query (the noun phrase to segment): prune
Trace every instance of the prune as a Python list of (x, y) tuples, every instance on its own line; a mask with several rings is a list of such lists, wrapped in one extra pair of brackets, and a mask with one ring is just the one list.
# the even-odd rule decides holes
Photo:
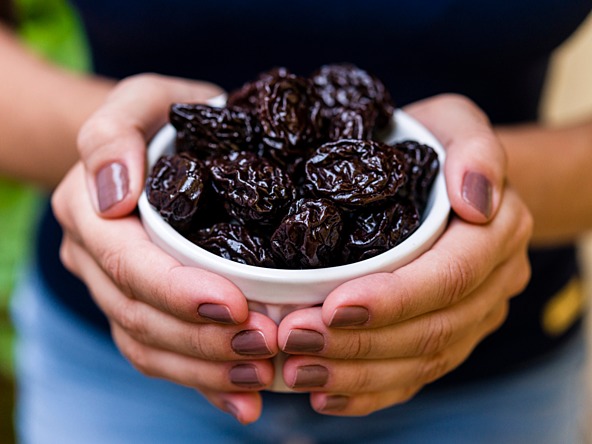
[(249, 152), (235, 152), (221, 156), (212, 159), (210, 167), (213, 189), (223, 200), (228, 213), (242, 223), (267, 225), (282, 217), (285, 211), (295, 197), (295, 189), (287, 173), (267, 160)]
[(371, 138), (374, 126), (375, 117), (374, 113), (370, 117), (367, 112), (362, 112), (359, 110), (351, 110), (343, 109), (342, 111), (332, 118), (328, 124), (328, 137), (330, 141), (336, 141), (342, 139), (369, 139)]
[(177, 131), (176, 144), (178, 152), (188, 151), (201, 158), (217, 153), (246, 150), (256, 151), (259, 145), (260, 137), (260, 128), (253, 116), (238, 108), (228, 107), (218, 108), (200, 104), (190, 104), (176, 103), (171, 106), (169, 115), (170, 121)]
[(228, 106), (238, 107), (248, 112), (253, 112), (256, 108), (260, 98), (259, 92), (265, 84), (272, 82), (277, 79), (282, 78), (292, 75), (290, 71), (284, 67), (277, 67), (261, 73), (256, 80), (245, 83), (241, 88), (232, 91), (228, 94), (227, 103)]
[(219, 223), (210, 227), (199, 230), (188, 237), (191, 241), (202, 248), (223, 258), (244, 264), (265, 267), (273, 267), (274, 263), (269, 252), (269, 247), (263, 238), (251, 232), (245, 227), (240, 225), (227, 223)]
[(394, 197), (406, 180), (402, 156), (398, 154), (388, 145), (376, 141), (346, 139), (324, 144), (317, 149), (305, 164), (305, 171), (307, 184), (316, 196), (328, 198), (345, 207), (359, 207), (378, 203)]
[(331, 201), (324, 199), (299, 199), (292, 204), (287, 215), (282, 221), (271, 237), (271, 250), (277, 264), (282, 264), (289, 268), (297, 268), (304, 269), (331, 266), (337, 254), (343, 227), (343, 222), (341, 214), (337, 207)]
[(393, 202), (385, 207), (359, 211), (353, 215), (347, 225), (343, 248), (343, 263), (352, 263), (373, 257), (394, 247), (408, 237), (420, 225), (420, 216), (416, 206), (406, 200)]
[(180, 231), (185, 231), (193, 224), (196, 218), (200, 216), (199, 212), (205, 189), (207, 173), (200, 161), (185, 154), (172, 154), (174, 155), (163, 156), (156, 162), (146, 182), (146, 193), (149, 202), (172, 227)]
[(384, 84), (377, 78), (366, 71), (352, 64), (325, 64), (311, 76), (317, 92), (325, 105), (324, 112), (329, 119), (333, 118), (336, 112), (339, 113), (341, 108), (354, 110), (375, 109), (376, 125), (379, 128), (385, 127), (389, 122), (394, 111), (394, 104), (390, 95)]
[(286, 77), (273, 78), (269, 81), (262, 81), (255, 114), (262, 127), (262, 141), (267, 148), (270, 156), (283, 164), (287, 163), (291, 158), (305, 155), (311, 144), (317, 141), (320, 137), (320, 132), (323, 125), (320, 113), (320, 104), (308, 79), (301, 77), (290, 75)]
[(437, 174), (439, 167), (438, 155), (432, 147), (412, 140), (407, 140), (394, 145), (394, 149), (402, 153), (406, 161), (407, 166), (406, 170), (407, 178), (407, 182), (401, 191), (401, 195), (406, 196), (414, 202), (422, 210), (427, 201), (431, 187)]

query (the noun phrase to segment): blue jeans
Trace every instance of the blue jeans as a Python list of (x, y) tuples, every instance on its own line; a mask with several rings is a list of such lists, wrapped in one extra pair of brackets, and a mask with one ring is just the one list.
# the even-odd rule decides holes
[(504, 443), (570, 444), (580, 442), (578, 420), (583, 393), (582, 371), (584, 360), (584, 340), (579, 336), (552, 357), (520, 372), (448, 389), (426, 390), (407, 403), (358, 418), (343, 418), (319, 415), (310, 408), (307, 395), (264, 393), (263, 417), (253, 425), (242, 426), (230, 416), (215, 409), (196, 390), (141, 375), (123, 358), (108, 337), (88, 328), (75, 316), (53, 303), (39, 278), (32, 271), (15, 296), (13, 307), (14, 320), (19, 336), (17, 347), (18, 398), (17, 407), (17, 432), (22, 444), (167, 443), (282, 443), (455, 443)]

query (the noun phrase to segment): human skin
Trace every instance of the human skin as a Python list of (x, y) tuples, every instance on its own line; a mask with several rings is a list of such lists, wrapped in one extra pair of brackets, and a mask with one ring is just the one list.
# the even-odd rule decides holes
[[(545, 137), (549, 130), (536, 126), (499, 129), (502, 146), (480, 109), (463, 97), (444, 95), (411, 105), (405, 109), (430, 128), (447, 148), (446, 179), (455, 215), (444, 235), (430, 252), (392, 274), (377, 274), (349, 282), (328, 296), (324, 306), (292, 313), (278, 326), (263, 315), (249, 312), (244, 297), (231, 282), (210, 273), (181, 265), (152, 244), (133, 211), (143, 186), (145, 143), (166, 119), (166, 107), (173, 101), (203, 101), (220, 92), (214, 85), (152, 75), (141, 75), (118, 82), (70, 74), (30, 55), (5, 29), (0, 32), (0, 57), (10, 69), (0, 71), (0, 162), (3, 174), (52, 188), (61, 180), (51, 203), (65, 233), (61, 254), (66, 266), (85, 281), (96, 301), (110, 321), (113, 337), (120, 350), (139, 371), (198, 389), (216, 406), (234, 415), (242, 423), (254, 422), (262, 412), (259, 391), (271, 383), (274, 371), (269, 358), (283, 348), (294, 354), (283, 369), (286, 382), (311, 393), (311, 405), (325, 414), (360, 415), (401, 402), (463, 361), (477, 343), (504, 321), (509, 299), (523, 288), (529, 277), (526, 249), (530, 240), (534, 215), (534, 241), (546, 243), (569, 241), (590, 226), (590, 203), (574, 201), (573, 189), (592, 191), (592, 177), (583, 173), (584, 165), (591, 165), (590, 124), (556, 131), (553, 138)], [(536, 186), (545, 180), (553, 191), (550, 208), (537, 197)], [(551, 216), (567, 205), (574, 221), (564, 227)], [(303, 377), (311, 368), (317, 381), (326, 379), (322, 386), (302, 386)], [(478, 178), (483, 195), (467, 192), (466, 177)], [(104, 193), (110, 178), (123, 178), (116, 193)], [(562, 174), (548, 174), (554, 164), (562, 164)], [(537, 148), (558, 137), (548, 150)], [(532, 167), (536, 155), (540, 169)], [(569, 163), (572, 153), (578, 163)]]

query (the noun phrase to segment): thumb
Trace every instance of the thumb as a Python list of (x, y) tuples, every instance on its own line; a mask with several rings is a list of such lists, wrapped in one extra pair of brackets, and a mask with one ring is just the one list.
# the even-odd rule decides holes
[(506, 173), (507, 163), (505, 151), (493, 131), (485, 114), (470, 100), (458, 95), (447, 94), (416, 102), (406, 107), (405, 111), (425, 125), (443, 145), (446, 150), (445, 176), (450, 202), (455, 213), (464, 220), (474, 223), (486, 223), (494, 217), (501, 201)]
[(133, 212), (144, 186), (146, 143), (167, 121), (169, 108), (172, 102), (204, 102), (223, 93), (222, 89), (212, 84), (152, 74), (143, 74), (127, 78), (119, 83), (112, 92), (102, 107), (97, 110), (83, 126), (78, 137), (78, 149), (85, 168), (88, 188), (97, 213), (104, 217), (120, 217)]

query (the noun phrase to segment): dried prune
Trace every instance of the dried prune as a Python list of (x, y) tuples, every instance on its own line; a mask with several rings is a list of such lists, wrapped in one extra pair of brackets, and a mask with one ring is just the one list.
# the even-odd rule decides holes
[(337, 207), (330, 201), (325, 199), (299, 199), (292, 204), (287, 215), (282, 221), (271, 237), (271, 250), (276, 262), (290, 268), (319, 268), (333, 265), (340, 243), (343, 222), (341, 214)]
[(305, 164), (306, 182), (315, 195), (328, 198), (345, 207), (358, 207), (378, 203), (394, 197), (399, 189), (405, 183), (405, 176), (402, 156), (398, 154), (388, 145), (376, 141), (345, 139), (324, 144), (317, 149)]
[(156, 162), (146, 182), (146, 193), (149, 202), (172, 227), (180, 231), (186, 231), (200, 215), (199, 210), (204, 196), (207, 177), (207, 172), (199, 160), (186, 154), (172, 154), (174, 155), (163, 156)]
[(391, 203), (385, 207), (359, 211), (353, 214), (347, 225), (343, 248), (343, 263), (351, 263), (370, 258), (382, 253), (396, 246), (416, 230), (420, 223), (419, 213), (416, 206), (406, 200), (402, 200)]
[(350, 110), (344, 109), (332, 118), (328, 124), (328, 140), (335, 141), (342, 139), (370, 139), (373, 133), (375, 117), (374, 112), (370, 117), (367, 113), (360, 110)]
[(282, 217), (285, 211), (295, 196), (295, 189), (287, 173), (267, 160), (249, 152), (234, 152), (227, 155), (219, 156), (211, 160), (210, 168), (213, 189), (223, 200), (228, 213), (242, 223), (267, 225)]
[(254, 112), (260, 99), (259, 92), (266, 83), (273, 82), (275, 79), (284, 78), (293, 74), (285, 67), (276, 67), (259, 74), (256, 80), (247, 82), (240, 88), (232, 91), (228, 94), (227, 103), (228, 106), (238, 107), (248, 112)]
[(363, 110), (369, 108), (375, 110), (377, 128), (385, 127), (389, 122), (394, 111), (394, 103), (385, 85), (376, 77), (364, 70), (352, 64), (343, 63), (324, 65), (311, 76), (317, 92), (325, 106), (324, 112), (327, 118), (332, 119), (341, 109)]
[(260, 126), (253, 116), (239, 108), (227, 107), (220, 108), (199, 104), (192, 104), (176, 103), (171, 106), (169, 116), (170, 121), (177, 131), (176, 144), (178, 152), (188, 151), (201, 158), (217, 153), (246, 150), (254, 151), (258, 149), (260, 141)]
[(308, 79), (292, 75), (284, 77), (279, 77), (262, 82), (255, 114), (262, 127), (262, 140), (271, 157), (284, 164), (294, 157), (302, 157), (314, 142), (320, 139), (320, 131), (323, 125), (320, 113), (320, 102), (316, 97), (312, 85)]
[(273, 260), (269, 252), (269, 247), (263, 237), (254, 234), (245, 227), (240, 225), (228, 223), (219, 223), (210, 227), (199, 230), (188, 237), (191, 241), (202, 248), (223, 258), (244, 264), (265, 267), (274, 267)]
[(422, 210), (428, 199), (430, 190), (439, 169), (439, 163), (438, 156), (434, 149), (428, 145), (422, 144), (416, 141), (408, 140), (393, 145), (395, 149), (402, 153), (406, 161), (406, 166), (407, 182), (401, 191), (401, 195), (405, 196), (412, 200)]

